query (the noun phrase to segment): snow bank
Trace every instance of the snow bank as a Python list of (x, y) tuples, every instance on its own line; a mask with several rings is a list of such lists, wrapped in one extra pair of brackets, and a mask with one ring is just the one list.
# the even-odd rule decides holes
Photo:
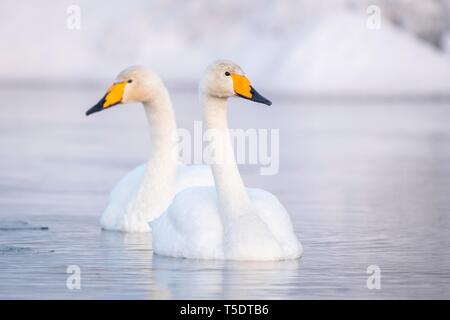
[(450, 60), (449, 56), (424, 43), (413, 36), (402, 31), (391, 25), (387, 21), (383, 21), (381, 30), (367, 29), (365, 17), (347, 13), (342, 13), (330, 16), (317, 23), (314, 29), (301, 41), (292, 44), (285, 58), (281, 64), (274, 84), (281, 90), (292, 92), (325, 93), (330, 94), (450, 94)]
[(4, 0), (0, 5), (2, 16), (0, 20), (0, 50), (2, 54), (0, 61), (0, 79), (88, 79), (106, 83), (122, 69), (133, 64), (144, 64), (159, 72), (165, 80), (195, 85), (207, 64), (218, 58), (226, 58), (236, 61), (244, 68), (256, 86), (261, 89), (299, 94), (309, 93), (324, 94), (429, 94), (450, 92), (450, 57), (439, 52), (413, 36), (392, 26), (383, 19), (381, 31), (371, 30), (366, 27), (365, 10), (352, 11), (344, 6), (345, 1), (322, 2), (302, 0), (296, 1), (207, 1), (201, 0), (192, 2), (158, 1), (154, 2), (107, 0), (94, 1), (82, 0), (74, 1), (81, 7), (81, 30), (68, 30), (66, 24), (68, 3), (43, 0), (33, 8), (29, 3)]

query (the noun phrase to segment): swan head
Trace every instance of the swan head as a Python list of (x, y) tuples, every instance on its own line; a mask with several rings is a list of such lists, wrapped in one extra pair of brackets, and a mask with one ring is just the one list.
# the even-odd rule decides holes
[(151, 101), (154, 96), (156, 96), (157, 90), (164, 87), (160, 78), (156, 74), (142, 66), (132, 66), (119, 73), (114, 82), (109, 88), (106, 93), (100, 101), (86, 112), (87, 115), (104, 110), (117, 105), (122, 104), (142, 102)]
[(250, 82), (241, 68), (236, 64), (230, 61), (224, 60), (218, 60), (211, 64), (207, 69), (200, 83), (200, 92), (204, 94), (220, 98), (226, 98), (236, 96), (256, 102), (265, 104), (270, 106), (273, 103), (261, 95), (252, 87)]

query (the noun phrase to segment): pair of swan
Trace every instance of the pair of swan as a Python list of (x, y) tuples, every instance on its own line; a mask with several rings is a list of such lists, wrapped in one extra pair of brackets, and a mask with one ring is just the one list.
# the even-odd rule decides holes
[(200, 83), (200, 98), (207, 129), (213, 131), (211, 142), (214, 151), (220, 150), (221, 160), (211, 163), (212, 175), (209, 166), (186, 166), (177, 164), (174, 155), (176, 131), (176, 122), (169, 94), (163, 83), (157, 75), (143, 67), (131, 67), (121, 72), (106, 94), (97, 104), (87, 111), (87, 115), (121, 104), (139, 102), (143, 104), (150, 127), (151, 141), (151, 154), (148, 163), (133, 170), (121, 180), (111, 193), (108, 205), (101, 218), (101, 224), (104, 229), (130, 232), (141, 231), (152, 231), (154, 252), (161, 255), (200, 259), (258, 260), (296, 259), (302, 255), (302, 246), (295, 236), (289, 215), (275, 196), (264, 190), (246, 188), (242, 180), (235, 160), (228, 129), (227, 112), (227, 101), (229, 97), (237, 96), (257, 102), (271, 105), (270, 101), (260, 95), (251, 85), (241, 68), (231, 61), (219, 60), (208, 67)]

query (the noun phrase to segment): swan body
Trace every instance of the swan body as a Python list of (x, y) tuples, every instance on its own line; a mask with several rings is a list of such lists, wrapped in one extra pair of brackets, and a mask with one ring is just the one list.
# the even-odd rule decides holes
[(240, 67), (229, 61), (217, 61), (208, 68), (200, 84), (200, 97), (203, 107), (203, 113), (208, 130), (214, 130), (215, 134), (211, 140), (213, 148), (221, 154), (222, 158), (211, 165), (216, 187), (194, 187), (185, 189), (176, 195), (168, 209), (158, 218), (151, 222), (153, 237), (153, 248), (155, 253), (168, 256), (201, 259), (258, 260), (273, 260), (294, 259), (300, 257), (303, 251), (301, 244), (295, 236), (290, 218), (285, 209), (275, 196), (264, 190), (245, 188), (236, 164), (228, 130), (227, 111), (227, 98), (236, 95), (258, 102), (270, 104), (268, 100), (261, 96), (254, 89), (244, 75)]
[(177, 135), (177, 128), (174, 114), (169, 94), (161, 79), (154, 73), (140, 66), (136, 66), (125, 69), (118, 75), (115, 82), (101, 100), (86, 112), (87, 115), (104, 110), (117, 105), (136, 102), (142, 103), (148, 120), (150, 131), (150, 158), (147, 163), (136, 168), (122, 178), (110, 194), (109, 202), (100, 219), (102, 229), (127, 232), (146, 232), (151, 231), (148, 222), (153, 220), (166, 210), (176, 193), (188, 187), (209, 185), (214, 184), (213, 177), (209, 168), (205, 166), (187, 166), (178, 164), (176, 159), (177, 149), (176, 141)]
[[(108, 204), (101, 217), (100, 223), (103, 229), (108, 230), (130, 232), (147, 232), (151, 230), (147, 218), (141, 214), (137, 214), (132, 209), (132, 205), (146, 172), (146, 164), (142, 164), (131, 171), (122, 178), (112, 190), (109, 197)], [(178, 164), (176, 170), (176, 185), (174, 195), (186, 188), (197, 186), (205, 186), (215, 184), (210, 169), (206, 166), (194, 165), (190, 166)], [(162, 203), (150, 203), (148, 206), (154, 205), (156, 210), (161, 207), (166, 208), (173, 198), (169, 198)], [(144, 202), (141, 206), (146, 206)]]
[(196, 188), (188, 188), (177, 194), (173, 202), (165, 213), (152, 222), (153, 242), (153, 250), (158, 254), (167, 256), (197, 259), (265, 260), (277, 260), (298, 258), (301, 254), (302, 249), (293, 232), (284, 232), (292, 229), (290, 218), (285, 209), (274, 195), (264, 190), (251, 188), (247, 189), (254, 206), (252, 211), (228, 222), (226, 227), (222, 221), (215, 187), (198, 187)]

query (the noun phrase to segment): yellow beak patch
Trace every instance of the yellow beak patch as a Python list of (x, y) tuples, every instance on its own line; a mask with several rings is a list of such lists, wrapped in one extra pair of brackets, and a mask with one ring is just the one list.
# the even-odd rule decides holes
[(231, 75), (233, 82), (233, 87), (235, 94), (251, 99), (252, 97), (250, 81), (249, 82), (248, 78), (242, 75), (232, 73)]
[(105, 97), (105, 101), (102, 106), (104, 109), (117, 104), (121, 102), (125, 88), (127, 82), (123, 81), (125, 82), (119, 82), (115, 83), (109, 88), (107, 93)]

